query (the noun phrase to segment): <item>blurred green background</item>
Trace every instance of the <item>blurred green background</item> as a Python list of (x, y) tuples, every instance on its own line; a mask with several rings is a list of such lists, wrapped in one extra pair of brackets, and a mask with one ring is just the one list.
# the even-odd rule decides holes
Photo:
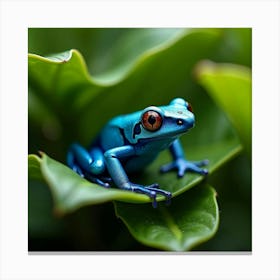
[[(74, 213), (61, 217), (54, 216), (52, 198), (48, 187), (40, 181), (30, 180), (28, 187), (28, 213), (29, 251), (136, 251), (140, 250), (149, 251), (154, 249), (140, 244), (132, 237), (122, 222), (115, 217), (114, 208), (112, 203), (84, 207)], [(187, 29), (123, 29), (119, 28), (107, 29), (53, 29), (31, 28), (28, 32), (28, 52), (44, 56), (65, 51), (73, 48), (79, 50), (83, 55), (89, 71), (97, 82), (114, 82), (128, 72), (143, 54), (151, 53), (157, 48), (166, 44), (171, 44)], [(214, 186), (218, 194), (218, 200), (220, 211), (220, 225), (217, 233), (213, 239), (195, 248), (194, 250), (213, 251), (251, 251), (251, 159), (242, 153), (237, 157), (226, 164), (209, 178), (209, 183)], [(40, 114), (33, 92), (37, 90), (35, 81), (29, 80), (29, 153), (36, 153), (40, 150), (53, 154), (59, 161), (65, 161), (66, 148), (73, 139), (73, 133), (80, 133), (76, 131), (70, 131), (66, 138), (69, 142), (61, 142), (62, 134), (67, 132), (56, 121), (47, 119), (43, 123), (39, 121), (36, 114)], [(212, 48), (206, 52), (203, 58), (218, 62), (239, 64), (251, 68), (251, 29), (245, 28), (235, 28), (227, 29), (213, 29), (219, 32), (219, 38)], [(206, 121), (210, 112), (203, 114), (203, 102), (212, 102), (203, 89), (192, 76), (186, 82), (179, 85), (176, 89), (176, 96), (186, 95), (186, 88), (190, 91), (195, 91), (197, 97), (192, 96), (192, 100), (201, 107), (196, 112), (202, 111), (200, 121)], [(189, 142), (203, 141), (203, 135), (198, 139), (195, 130)], [(84, 142), (88, 143), (90, 136), (90, 131), (88, 136), (79, 135)], [(222, 124), (227, 117), (222, 115), (217, 121)], [(199, 42), (191, 48), (204, 49)], [(219, 131), (217, 123), (209, 128)], [(71, 129), (71, 119), (67, 126)], [(165, 100), (171, 100), (168, 95)], [(165, 67), (163, 62), (160, 67)]]

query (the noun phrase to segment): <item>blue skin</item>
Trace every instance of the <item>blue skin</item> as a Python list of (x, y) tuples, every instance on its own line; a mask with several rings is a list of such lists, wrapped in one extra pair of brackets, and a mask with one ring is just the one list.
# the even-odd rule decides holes
[(173, 158), (172, 162), (161, 167), (160, 171), (163, 173), (173, 170), (177, 170), (178, 177), (183, 177), (186, 171), (190, 171), (204, 175), (208, 174), (208, 170), (199, 168), (209, 163), (206, 159), (198, 162), (191, 162), (185, 159), (184, 153), (178, 137), (185, 133), (194, 126), (195, 119), (190, 106), (184, 99), (176, 98), (169, 105), (159, 107), (151, 106), (141, 111), (116, 117), (107, 123), (97, 138), (88, 150), (77, 143), (72, 144), (69, 149), (67, 156), (67, 163), (76, 173), (85, 178), (104, 187), (109, 187), (112, 180), (120, 190), (121, 189), (148, 195), (152, 200), (153, 207), (157, 207), (156, 195), (164, 195), (169, 203), (172, 195), (170, 192), (160, 189), (157, 183), (145, 186), (130, 182), (127, 173), (138, 171), (143, 169), (155, 159), (161, 151), (169, 148)]

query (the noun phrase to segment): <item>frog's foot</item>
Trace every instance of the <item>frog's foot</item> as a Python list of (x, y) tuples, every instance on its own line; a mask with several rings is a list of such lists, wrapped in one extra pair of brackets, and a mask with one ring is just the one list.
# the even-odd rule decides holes
[(86, 173), (84, 176), (85, 178), (93, 183), (97, 184), (103, 187), (107, 188), (111, 187), (112, 179), (109, 177), (99, 176), (95, 176), (89, 173)]
[(156, 198), (157, 194), (160, 194), (166, 197), (166, 203), (169, 204), (170, 204), (170, 200), (172, 196), (172, 195), (170, 192), (160, 189), (158, 184), (154, 184), (146, 186), (135, 184), (130, 182), (124, 186), (123, 189), (124, 189), (134, 192), (148, 195), (152, 200), (152, 206), (155, 208), (157, 208), (157, 202)]
[(160, 171), (163, 173), (164, 173), (168, 172), (172, 170), (176, 170), (178, 171), (177, 175), (179, 176), (177, 177), (183, 177), (187, 170), (188, 171), (189, 171), (197, 173), (203, 175), (207, 175), (209, 170), (200, 168), (201, 167), (206, 165), (210, 162), (208, 160), (204, 160), (195, 162), (191, 162), (186, 160), (182, 158), (179, 158), (173, 162), (165, 165), (161, 167)]
[[(150, 186), (146, 186), (146, 189), (153, 191), (154, 191), (158, 194), (160, 194), (166, 197), (166, 205), (170, 205), (172, 196), (171, 192), (170, 192), (160, 189), (158, 184), (154, 184)], [(155, 206), (154, 208), (156, 208)]]

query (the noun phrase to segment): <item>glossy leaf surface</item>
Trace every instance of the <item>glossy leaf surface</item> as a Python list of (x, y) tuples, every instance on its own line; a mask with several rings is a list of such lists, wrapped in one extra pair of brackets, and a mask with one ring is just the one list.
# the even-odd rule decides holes
[[(40, 166), (44, 180), (49, 184), (54, 198), (56, 211), (64, 214), (75, 210), (83, 206), (91, 204), (96, 204), (114, 200), (136, 203), (150, 203), (150, 199), (145, 195), (130, 192), (121, 190), (115, 187), (109, 188), (104, 188), (98, 185), (92, 183), (82, 178), (65, 165), (51, 158), (44, 154), (40, 161), (33, 155), (29, 157), (30, 167), (30, 172), (35, 172), (34, 168), (36, 168), (37, 177), (39, 177), (39, 162), (41, 162)], [(160, 183), (162, 188), (172, 192), (173, 197), (177, 196), (203, 180), (202, 176), (195, 174), (187, 174), (183, 179), (178, 179), (175, 173), (165, 174), (160, 174), (159, 169), (160, 163), (167, 157), (162, 155), (153, 165), (146, 170), (144, 174), (130, 178), (133, 182), (145, 184), (150, 184), (155, 182)], [(240, 146), (232, 141), (223, 145), (201, 148), (198, 150), (192, 150), (191, 155), (206, 155), (211, 162), (209, 171), (212, 172), (231, 157), (240, 151)], [(162, 201), (164, 197), (159, 197), (157, 201)], [(34, 166), (34, 160), (36, 164)]]
[(129, 205), (117, 202), (115, 204), (116, 213), (123, 221), (127, 226), (130, 232), (137, 240), (146, 245), (166, 250), (179, 251), (184, 251), (189, 250), (194, 246), (212, 237), (215, 233), (217, 229), (219, 221), (219, 216), (215, 190), (211, 187), (203, 185), (187, 192), (173, 200), (171, 205), (168, 207), (162, 203), (157, 210), (151, 211), (149, 205)]
[(223, 110), (226, 113), (238, 132), (238, 133), (247, 152), (251, 155), (251, 141), (252, 119), (252, 93), (251, 72), (249, 68), (243, 66), (228, 64), (221, 64), (208, 61), (202, 61), (197, 68), (197, 74), (199, 82), (206, 88), (208, 93)]
[(36, 155), (29, 155), (28, 158), (28, 173), (29, 179), (35, 179), (42, 180), (41, 167), (41, 159)]

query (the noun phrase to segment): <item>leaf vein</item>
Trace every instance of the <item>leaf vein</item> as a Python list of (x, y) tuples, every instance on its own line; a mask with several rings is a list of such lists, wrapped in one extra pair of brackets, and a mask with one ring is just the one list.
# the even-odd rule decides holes
[(160, 208), (160, 212), (162, 213), (163, 217), (164, 218), (166, 222), (168, 227), (170, 230), (179, 241), (181, 241), (183, 236), (183, 234), (182, 232), (176, 223), (171, 215), (166, 209), (167, 208)]

